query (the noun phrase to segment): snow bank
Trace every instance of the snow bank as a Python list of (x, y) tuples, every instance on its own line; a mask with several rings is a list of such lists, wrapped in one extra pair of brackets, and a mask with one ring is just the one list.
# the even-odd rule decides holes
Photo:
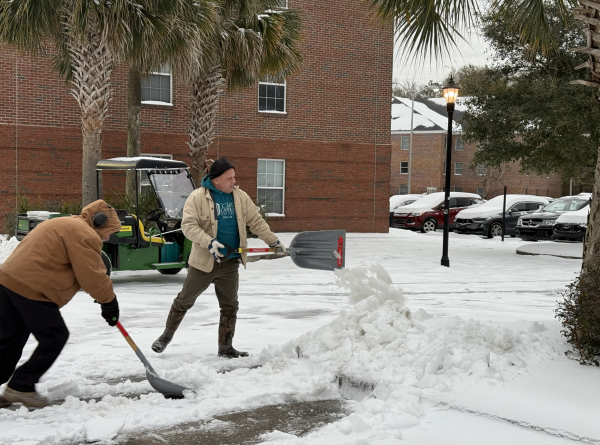
[(0, 266), (8, 258), (14, 249), (18, 246), (19, 242), (16, 237), (13, 237), (8, 240), (0, 240)]
[(579, 210), (568, 212), (561, 214), (556, 221), (557, 224), (587, 224), (590, 209), (589, 205)]

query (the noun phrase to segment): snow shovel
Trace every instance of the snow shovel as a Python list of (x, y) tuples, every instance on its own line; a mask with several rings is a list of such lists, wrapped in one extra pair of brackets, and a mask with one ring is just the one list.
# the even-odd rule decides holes
[(161, 393), (167, 398), (183, 398), (183, 392), (186, 388), (159, 377), (156, 372), (124, 328), (120, 322), (117, 322), (117, 327), (128, 343), (130, 345), (144, 365), (146, 369), (146, 375), (149, 382), (154, 389)]
[[(323, 231), (301, 232), (294, 237), (287, 249), (287, 256), (290, 256), (295, 265), (302, 268), (331, 271), (345, 267), (345, 250), (346, 230), (330, 230), (328, 231)], [(234, 253), (264, 253), (277, 252), (276, 248), (240, 248), (234, 249), (226, 245), (227, 253), (224, 257), (227, 257)], [(258, 259), (273, 259), (281, 257), (281, 255), (274, 254), (270, 255), (261, 255)], [(249, 259), (254, 257), (250, 256)]]

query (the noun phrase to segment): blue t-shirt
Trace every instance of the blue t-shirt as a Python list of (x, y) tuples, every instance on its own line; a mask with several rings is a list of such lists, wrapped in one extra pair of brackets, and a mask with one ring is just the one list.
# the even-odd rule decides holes
[[(207, 175), (203, 179), (201, 185), (206, 188), (212, 191), (218, 220), (218, 227), (216, 239), (223, 244), (226, 244), (235, 249), (240, 248), (240, 239), (235, 209), (233, 197), (232, 193), (226, 193), (219, 190), (214, 186)], [(234, 253), (230, 257), (240, 257), (239, 253)], [(220, 249), (220, 253), (227, 254), (226, 249)]]

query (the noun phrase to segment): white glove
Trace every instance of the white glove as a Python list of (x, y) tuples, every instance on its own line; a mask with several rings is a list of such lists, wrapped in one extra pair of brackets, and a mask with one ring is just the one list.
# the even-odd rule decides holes
[(287, 252), (287, 250), (285, 246), (278, 240), (277, 241), (269, 245), (269, 247), (276, 249), (276, 251), (277, 255), (282, 256), (284, 256)]
[(226, 247), (215, 239), (212, 239), (208, 246), (209, 253), (210, 252), (215, 260), (220, 263), (221, 259), (224, 255), (220, 252), (219, 251), (220, 248)]

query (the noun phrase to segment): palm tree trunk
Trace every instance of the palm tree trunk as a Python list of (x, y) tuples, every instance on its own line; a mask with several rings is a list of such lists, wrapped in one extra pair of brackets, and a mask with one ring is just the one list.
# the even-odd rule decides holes
[(582, 270), (584, 273), (595, 265), (600, 264), (600, 146), (598, 152), (598, 156), (595, 173), (594, 189), (590, 206), (590, 212), (588, 218), (588, 224), (584, 246), (583, 261), (583, 265)]
[(219, 65), (215, 65), (205, 73), (199, 74), (192, 84), (191, 117), (189, 130), (190, 140), (188, 144), (191, 150), (190, 155), (192, 159), (191, 173), (196, 186), (200, 186), (201, 181), (207, 170), (206, 165), (206, 160), (209, 146), (214, 138), (214, 126), (218, 109), (219, 94), (222, 87), (225, 82), (221, 73), (221, 69)]
[[(127, 95), (128, 126), (127, 157), (135, 157), (140, 156), (141, 150), (140, 120), (141, 108), (141, 73), (137, 67), (131, 67), (128, 72)], [(135, 195), (135, 176), (136, 172), (132, 171), (127, 171), (126, 175), (126, 194), (130, 199), (134, 199)]]
[[(586, 27), (587, 46), (573, 48), (573, 51), (581, 52), (588, 55), (588, 61), (575, 68), (590, 68), (591, 81), (578, 80), (571, 83), (589, 86), (600, 89), (600, 33), (600, 0), (586, 0), (580, 3), (580, 7), (572, 8), (575, 18), (583, 22)], [(584, 273), (594, 265), (600, 263), (600, 148), (599, 146), (595, 175), (594, 187), (592, 198), (584, 247), (582, 271)], [(600, 107), (600, 98), (597, 91), (596, 96)]]
[[(68, 39), (67, 48), (71, 56), (73, 65), (72, 88), (71, 93), (76, 100), (80, 108), (83, 140), (82, 145), (82, 207), (96, 200), (96, 164), (101, 159), (102, 135), (102, 127), (108, 111), (108, 106), (111, 99), (110, 78), (112, 73), (114, 58), (98, 25), (94, 20), (90, 20), (88, 29), (85, 36), (74, 35), (70, 33), (72, 38)], [(65, 26), (70, 29), (67, 19)]]

